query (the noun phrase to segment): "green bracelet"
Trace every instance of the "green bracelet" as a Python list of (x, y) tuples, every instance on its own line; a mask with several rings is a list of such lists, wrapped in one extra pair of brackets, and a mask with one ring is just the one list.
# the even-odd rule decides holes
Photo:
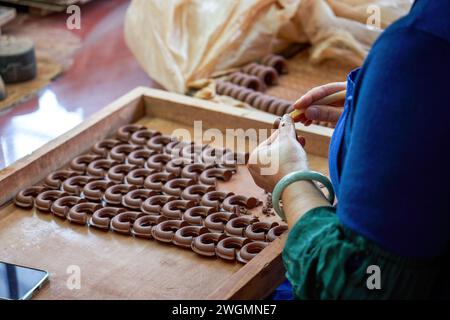
[(297, 171), (299, 172), (294, 172), (287, 175), (280, 180), (275, 187), (272, 194), (272, 201), (274, 209), (281, 218), (286, 221), (286, 217), (284, 212), (282, 208), (280, 207), (279, 202), (281, 198), (283, 192), (286, 187), (295, 182), (300, 181), (316, 181), (321, 183), (327, 188), (329, 193), (328, 200), (332, 205), (335, 199), (335, 195), (334, 190), (332, 184), (328, 178), (322, 174), (317, 172), (311, 171)]

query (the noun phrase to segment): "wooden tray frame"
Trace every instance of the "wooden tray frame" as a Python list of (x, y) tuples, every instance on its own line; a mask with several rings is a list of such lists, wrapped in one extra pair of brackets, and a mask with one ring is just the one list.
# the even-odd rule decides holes
[[(244, 109), (215, 103), (192, 98), (159, 90), (139, 87), (114, 102), (87, 120), (65, 134), (47, 144), (23, 159), (0, 171), (0, 206), (6, 206), (20, 189), (26, 186), (35, 184), (44, 179), (46, 175), (64, 165), (66, 161), (86, 151), (94, 141), (98, 141), (110, 135), (122, 125), (135, 122), (145, 116), (161, 118), (191, 126), (194, 120), (199, 119), (203, 120), (203, 127), (213, 127), (222, 130), (229, 128), (243, 128), (270, 129), (276, 117), (256, 110)], [(224, 285), (220, 287), (207, 298), (212, 299), (259, 299), (264, 298), (263, 294), (275, 289), (284, 279), (284, 270), (281, 255), (286, 237), (282, 238), (272, 243), (252, 261), (235, 272)], [(317, 126), (306, 127), (298, 125), (298, 132), (307, 138), (307, 152), (311, 154), (326, 158), (328, 154), (328, 147), (333, 129)]]

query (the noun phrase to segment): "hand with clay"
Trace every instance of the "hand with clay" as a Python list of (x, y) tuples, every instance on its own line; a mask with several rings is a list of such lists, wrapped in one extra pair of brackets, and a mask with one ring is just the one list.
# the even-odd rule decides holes
[(337, 123), (342, 113), (345, 100), (338, 101), (329, 105), (324, 105), (316, 104), (316, 102), (340, 91), (346, 90), (347, 86), (347, 82), (336, 82), (317, 87), (312, 89), (304, 95), (294, 104), (294, 108), (300, 110), (305, 110), (305, 113), (301, 115), (298, 119), (293, 119), (297, 122), (300, 122), (307, 126), (315, 122), (323, 122), (330, 123), (333, 127)]

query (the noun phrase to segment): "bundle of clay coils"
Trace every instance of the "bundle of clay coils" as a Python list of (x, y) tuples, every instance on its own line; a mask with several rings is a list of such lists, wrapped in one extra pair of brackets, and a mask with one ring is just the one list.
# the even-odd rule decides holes
[(280, 75), (288, 73), (288, 69), (286, 61), (283, 57), (276, 55), (269, 55), (263, 59), (258, 63), (252, 63), (244, 67), (240, 70), (221, 80), (216, 81), (216, 92), (220, 95), (225, 95), (246, 103), (254, 108), (280, 116), (293, 111), (292, 102), (263, 94), (268, 86), (272, 86), (277, 84)]
[(68, 167), (49, 174), (42, 185), (26, 188), (16, 195), (15, 204), (22, 208), (30, 209), (34, 207), (41, 212), (50, 213), (73, 224), (89, 226), (97, 229), (145, 239), (151, 239), (189, 249), (203, 256), (215, 256), (227, 260), (235, 260), (246, 263), (268, 244), (286, 231), (287, 227), (263, 222), (244, 214), (262, 204), (258, 199), (216, 190), (217, 181), (229, 181), (238, 168), (236, 161), (237, 155), (228, 150), (216, 149), (209, 146), (199, 146), (179, 141), (139, 125), (128, 125), (119, 129), (115, 137), (96, 143), (89, 153), (77, 157), (70, 162)]

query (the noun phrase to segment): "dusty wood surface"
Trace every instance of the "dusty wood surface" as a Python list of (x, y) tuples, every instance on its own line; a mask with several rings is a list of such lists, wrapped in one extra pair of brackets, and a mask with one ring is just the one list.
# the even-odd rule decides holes
[[(38, 294), (37, 299), (219, 299), (264, 298), (266, 294), (283, 280), (284, 272), (281, 261), (282, 240), (273, 243), (247, 265), (200, 257), (190, 251), (148, 240), (142, 240), (74, 225), (46, 214), (19, 209), (10, 204), (0, 209), (0, 256), (3, 261), (42, 268), (50, 272), (50, 283)], [(113, 132), (121, 125), (135, 121), (168, 134), (177, 129), (184, 128), (191, 133), (193, 121), (204, 117), (212, 119), (220, 114), (228, 116), (219, 117), (224, 127), (246, 129), (256, 126), (264, 126), (264, 120), (237, 117), (243, 110), (221, 106), (218, 111), (206, 112), (208, 108), (217, 106), (199, 103), (197, 112), (191, 112), (196, 101), (185, 97), (141, 88), (134, 91), (104, 109), (88, 121), (62, 136), (16, 164), (0, 172), (0, 186), (2, 201), (12, 197), (11, 191), (37, 182), (78, 154), (85, 151), (97, 141)], [(229, 183), (219, 185), (219, 189), (264, 199), (264, 192), (255, 186), (246, 169), (243, 165)], [(71, 274), (67, 273), (71, 266), (79, 267), (81, 272), (81, 289), (72, 291), (66, 286)], [(325, 157), (310, 155), (311, 167), (327, 174), (327, 161)], [(175, 121), (172, 117), (181, 103), (184, 107)], [(160, 112), (165, 104), (167, 113)], [(139, 99), (142, 95), (146, 96), (145, 100)], [(148, 115), (143, 117), (145, 109)]]

